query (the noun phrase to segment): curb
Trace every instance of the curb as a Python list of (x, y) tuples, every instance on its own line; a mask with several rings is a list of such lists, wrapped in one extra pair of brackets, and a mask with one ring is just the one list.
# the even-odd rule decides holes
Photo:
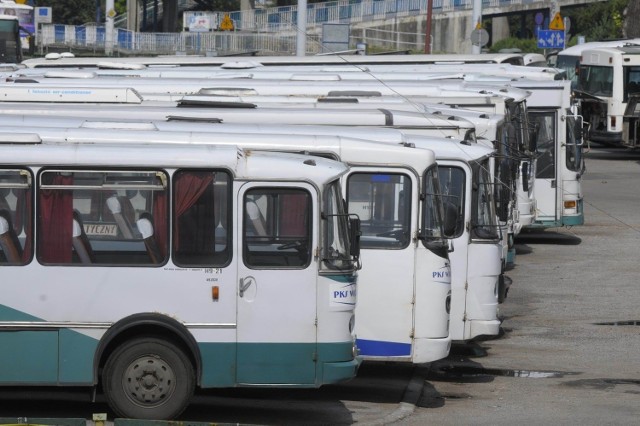
[(417, 405), (423, 392), (425, 382), (428, 370), (427, 366), (421, 365), (423, 366), (417, 366), (411, 379), (407, 386), (402, 400), (394, 411), (379, 421), (372, 423), (372, 425), (378, 426), (392, 424), (410, 416), (414, 412)]

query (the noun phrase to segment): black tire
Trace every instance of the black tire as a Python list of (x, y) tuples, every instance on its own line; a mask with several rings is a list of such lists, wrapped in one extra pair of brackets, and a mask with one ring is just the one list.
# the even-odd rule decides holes
[(164, 420), (176, 418), (188, 405), (195, 389), (195, 375), (193, 366), (184, 352), (171, 342), (151, 337), (131, 339), (121, 345), (109, 356), (102, 373), (103, 388), (109, 405), (117, 415), (126, 418)]

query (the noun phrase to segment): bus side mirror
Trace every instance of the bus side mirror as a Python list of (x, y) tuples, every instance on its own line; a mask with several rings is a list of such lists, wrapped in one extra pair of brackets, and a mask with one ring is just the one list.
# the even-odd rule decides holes
[(349, 217), (349, 233), (350, 251), (350, 255), (357, 259), (359, 258), (360, 254), (360, 248), (361, 226), (361, 220), (357, 217)]
[(528, 193), (529, 189), (529, 163), (525, 161), (522, 165), (522, 177), (523, 191)]
[(453, 203), (449, 202), (443, 202), (444, 212), (444, 225), (443, 229), (445, 238), (450, 238), (456, 234), (456, 232), (458, 221), (458, 212), (456, 207)]
[(531, 152), (535, 152), (537, 148), (537, 142), (539, 130), (539, 124), (537, 123), (533, 123), (535, 124), (532, 124), (529, 130), (529, 151)]

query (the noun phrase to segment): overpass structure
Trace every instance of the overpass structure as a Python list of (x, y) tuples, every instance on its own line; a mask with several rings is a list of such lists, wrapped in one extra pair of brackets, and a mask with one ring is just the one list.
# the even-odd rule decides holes
[[(270, 8), (252, 8), (231, 12), (196, 12), (184, 11), (184, 18), (178, 22), (179, 9), (189, 5), (188, 0), (130, 0), (125, 28), (117, 28), (113, 51), (124, 54), (219, 54), (248, 51), (270, 54), (291, 54), (296, 51), (296, 39), (299, 31), (297, 6), (286, 6)], [(308, 4), (306, 26), (307, 54), (328, 53), (345, 48), (327, 42), (327, 28), (345, 27), (348, 32), (347, 49), (353, 49), (359, 43), (380, 51), (410, 50), (425, 51), (427, 16), (431, 17), (431, 29), (430, 51), (436, 53), (470, 53), (472, 49), (472, 36), (477, 23), (472, 20), (473, 0), (433, 0), (430, 11), (428, 0), (340, 0)], [(546, 23), (562, 8), (583, 5), (597, 0), (482, 0), (482, 18), (492, 18), (491, 40), (495, 42), (510, 35), (506, 16), (519, 15), (523, 28), (526, 15), (541, 13)], [(63, 45), (72, 48), (98, 49), (106, 43), (99, 27), (74, 27), (51, 25), (43, 27), (40, 39), (44, 48)], [(162, 22), (163, 32), (141, 32), (140, 28), (149, 23), (149, 4), (163, 5), (161, 17), (152, 9), (153, 23)], [(222, 22), (233, 22), (229, 31), (219, 31)], [(166, 30), (179, 27), (179, 32)]]

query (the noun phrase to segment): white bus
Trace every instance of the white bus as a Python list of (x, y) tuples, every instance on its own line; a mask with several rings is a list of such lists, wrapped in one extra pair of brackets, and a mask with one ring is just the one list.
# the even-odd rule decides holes
[(353, 332), (356, 295), (357, 242), (351, 238), (339, 180), (349, 169), (341, 163), (316, 157), (251, 151), (229, 146), (110, 144), (44, 144), (37, 134), (2, 134), (0, 138), (0, 267), (3, 273), (0, 296), (1, 386), (101, 386), (111, 407), (121, 417), (163, 419), (175, 417), (187, 406), (196, 387), (279, 386), (315, 387), (353, 378), (359, 365)]
[[(585, 168), (583, 153), (583, 127), (582, 118), (578, 113), (578, 108), (572, 96), (571, 83), (567, 81), (541, 82), (528, 81), (520, 81), (513, 84), (519, 88), (532, 92), (527, 101), (527, 113), (531, 124), (536, 127), (536, 164), (534, 173), (530, 178), (535, 178), (534, 193), (536, 204), (536, 217), (534, 222), (526, 227), (535, 228), (542, 228), (584, 225), (584, 204), (581, 181)], [(520, 184), (529, 185), (529, 181), (523, 180)]]
[[(350, 214), (357, 214), (362, 222), (360, 282), (369, 283), (359, 289), (355, 328), (359, 353), (365, 359), (422, 363), (447, 357), (450, 348), (449, 319), (451, 284), (448, 244), (443, 235), (440, 199), (435, 158), (431, 151), (332, 136), (286, 133), (289, 128), (283, 127), (284, 134), (252, 133), (232, 133), (222, 130), (218, 133), (188, 130), (182, 132), (148, 131), (148, 127), (134, 125), (118, 129), (114, 124), (97, 122), (80, 128), (28, 126), (48, 143), (128, 143), (132, 140), (141, 140), (154, 145), (171, 144), (225, 145), (230, 144), (252, 149), (310, 153), (334, 158), (349, 163), (351, 169), (343, 178)], [(3, 127), (1, 132), (21, 132), (20, 127)], [(59, 125), (73, 126), (74, 119), (61, 119)], [(380, 308), (380, 299), (385, 299), (385, 309)], [(178, 123), (184, 128), (191, 127), (189, 123)], [(389, 294), (389, 283), (393, 283), (393, 291)]]
[(638, 147), (637, 134), (624, 134), (624, 123), (625, 115), (634, 116), (633, 106), (628, 114), (626, 114), (629, 100), (640, 93), (640, 46), (632, 47), (602, 48), (583, 51), (579, 72), (577, 94), (581, 101), (581, 110), (583, 118), (589, 125), (587, 139), (595, 142), (632, 147)]
[(417, 147), (434, 151), (438, 164), (438, 172), (446, 208), (457, 212), (458, 220), (455, 225), (448, 233), (452, 239), (454, 249), (449, 255), (453, 266), (451, 283), (452, 293), (450, 335), (453, 341), (466, 341), (482, 335), (494, 336), (499, 334), (501, 321), (498, 316), (498, 304), (505, 300), (508, 289), (503, 275), (501, 238), (495, 210), (494, 187), (491, 165), (495, 153), (494, 149), (478, 145), (472, 145), (459, 141), (446, 142), (430, 140), (421, 136), (409, 135), (406, 139)]
[(635, 39), (628, 39), (604, 41), (597, 41), (574, 45), (561, 51), (549, 58), (551, 60), (553, 57), (553, 66), (566, 72), (566, 78), (572, 82), (572, 88), (576, 86), (578, 79), (578, 71), (582, 55), (582, 53), (586, 50), (601, 48), (619, 47), (627, 45), (640, 45), (640, 38)]
[[(334, 56), (322, 55), (298, 57), (294, 56), (260, 56), (254, 60), (265, 66), (300, 65), (368, 64), (369, 63), (394, 65), (395, 64), (472, 63), (484, 64), (489, 63), (501, 63), (517, 65), (524, 65), (523, 55), (514, 53), (499, 53), (495, 54), (439, 54), (393, 55), (362, 55)], [(118, 58), (117, 62), (132, 67), (143, 65), (150, 66), (164, 65), (181, 66), (218, 66), (229, 62), (229, 57), (175, 56), (157, 56), (155, 57), (128, 57)], [(43, 67), (48, 68), (61, 67), (65, 68), (76, 67), (95, 67), (99, 63), (105, 62), (105, 57), (70, 57), (57, 54), (51, 54), (44, 58), (36, 58), (23, 61), (24, 65), (30, 68)]]

